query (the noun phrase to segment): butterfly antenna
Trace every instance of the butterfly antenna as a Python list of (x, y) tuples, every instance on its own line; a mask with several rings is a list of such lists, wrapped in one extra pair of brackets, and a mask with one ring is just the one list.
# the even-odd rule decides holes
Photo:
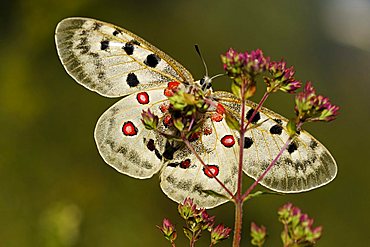
[(224, 76), (226, 76), (226, 73), (221, 73), (223, 74), (218, 74), (211, 77), (210, 80), (212, 80), (219, 77)]
[(196, 51), (200, 58), (204, 66), (205, 70), (205, 76), (208, 77), (208, 69), (204, 59), (202, 55), (199, 47), (198, 44), (195, 44), (195, 47)]

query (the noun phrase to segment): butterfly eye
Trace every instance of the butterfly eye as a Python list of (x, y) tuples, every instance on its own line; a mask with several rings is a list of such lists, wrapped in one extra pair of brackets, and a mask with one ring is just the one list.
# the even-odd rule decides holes
[(203, 77), (200, 81), (200, 85), (203, 85), (205, 83), (205, 79)]

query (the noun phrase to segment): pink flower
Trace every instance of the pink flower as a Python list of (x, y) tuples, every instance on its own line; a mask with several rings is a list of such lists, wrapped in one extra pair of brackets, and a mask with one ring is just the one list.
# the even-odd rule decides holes
[(339, 106), (334, 105), (330, 102), (329, 98), (327, 98), (321, 95), (316, 95), (316, 91), (313, 87), (311, 82), (307, 82), (303, 91), (297, 94), (295, 100), (296, 105), (295, 110), (297, 116), (301, 122), (326, 121), (331, 121), (335, 119), (339, 113)]
[(213, 245), (219, 242), (228, 238), (230, 234), (231, 230), (231, 228), (226, 227), (222, 224), (219, 224), (212, 230), (211, 235), (211, 244), (213, 244)]
[(172, 242), (176, 239), (177, 235), (175, 228), (172, 223), (171, 223), (169, 219), (164, 218), (162, 225), (163, 226), (157, 226), (162, 232), (164, 234), (165, 238)]
[(268, 70), (270, 74), (273, 77), (265, 77), (264, 79), (267, 85), (268, 91), (271, 92), (275, 92), (279, 90), (285, 92), (291, 93), (295, 93), (295, 91), (301, 87), (301, 82), (295, 79), (294, 77), (295, 71), (293, 66), (287, 68), (286, 62), (284, 60), (278, 61), (280, 62), (273, 61), (269, 63)]

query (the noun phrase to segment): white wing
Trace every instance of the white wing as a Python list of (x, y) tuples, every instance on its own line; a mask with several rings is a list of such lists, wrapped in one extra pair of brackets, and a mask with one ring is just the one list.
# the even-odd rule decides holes
[[(183, 143), (165, 138), (157, 132), (145, 129), (141, 120), (141, 112), (149, 108), (155, 115), (159, 116), (159, 130), (163, 133), (172, 134), (173, 128), (164, 124), (169, 115), (166, 108), (169, 104), (168, 98), (164, 94), (164, 87), (136, 93), (128, 96), (118, 102), (108, 109), (99, 119), (95, 131), (95, 138), (100, 154), (106, 162), (120, 172), (136, 178), (148, 178), (161, 170), (161, 188), (168, 197), (177, 202), (181, 202), (188, 196), (194, 199), (195, 203), (201, 207), (214, 207), (227, 201), (223, 198), (212, 196), (203, 191), (211, 190), (229, 197), (225, 191)], [(201, 134), (191, 143), (210, 169), (225, 185), (233, 194), (236, 190), (238, 152), (236, 138), (223, 120), (218, 122), (211, 121), (208, 115)]]
[[(227, 201), (226, 199), (210, 195), (203, 191), (210, 190), (226, 196), (226, 197), (231, 198), (221, 186), (204, 167), (195, 156), (188, 148), (183, 148), (174, 153), (174, 158), (166, 164), (161, 174), (161, 187), (165, 194), (174, 201), (181, 202), (187, 197), (193, 198), (194, 202), (200, 207), (212, 208)], [(213, 121), (209, 118), (207, 118), (199, 139), (191, 143), (194, 148), (216, 177), (235, 195), (236, 190), (238, 157), (238, 146), (236, 138), (224, 120), (217, 122)], [(182, 165), (184, 161), (190, 162), (190, 166), (185, 169)], [(229, 138), (227, 147), (220, 142), (226, 138)], [(205, 134), (210, 130), (213, 134)]]
[(181, 65), (173, 59), (141, 38), (126, 30), (111, 24), (92, 19), (76, 17), (62, 20), (57, 26), (55, 35), (55, 39), (58, 53), (63, 65), (69, 74), (80, 84), (91, 90), (108, 97), (119, 97), (150, 88), (159, 86), (171, 81), (176, 81), (184, 83), (193, 83), (193, 79), (190, 73)]
[(162, 155), (164, 147), (165, 138), (152, 131), (145, 129), (141, 120), (141, 111), (150, 108), (153, 113), (162, 116), (159, 106), (168, 99), (163, 93), (164, 88), (158, 88), (145, 91), (130, 95), (122, 99), (108, 109), (98, 120), (95, 130), (95, 138), (100, 154), (106, 162), (120, 172), (136, 178), (148, 178), (159, 171), (162, 166)]
[[(326, 148), (306, 131), (301, 131), (262, 181), (261, 184), (272, 190), (287, 193), (291, 193), (307, 191), (327, 184), (335, 178), (337, 171), (336, 163), (334, 159)], [(243, 170), (249, 176), (256, 179), (264, 172), (267, 167), (279, 152), (289, 137), (286, 130), (287, 119), (263, 107), (260, 112), (256, 116), (246, 133), (244, 149), (244, 163)], [(237, 117), (240, 116), (240, 101), (231, 94), (226, 92), (215, 92), (215, 98), (224, 105), (225, 108)], [(257, 104), (248, 101), (246, 104), (246, 113), (251, 115)]]

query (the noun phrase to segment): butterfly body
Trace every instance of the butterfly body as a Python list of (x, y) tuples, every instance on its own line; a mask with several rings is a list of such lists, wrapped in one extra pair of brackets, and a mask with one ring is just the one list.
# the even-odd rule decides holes
[[(95, 138), (98, 149), (105, 162), (120, 172), (136, 178), (151, 178), (155, 173), (160, 173), (161, 189), (172, 199), (180, 203), (187, 196), (192, 197), (199, 207), (213, 207), (227, 201), (223, 198), (211, 196), (203, 191), (211, 190), (221, 194), (228, 195), (211, 175), (215, 175), (232, 192), (236, 192), (237, 168), (239, 153), (239, 133), (228, 127), (224, 118), (225, 110), (240, 120), (240, 101), (228, 92), (213, 92), (211, 81), (208, 77), (195, 81), (190, 73), (179, 63), (141, 38), (126, 30), (111, 24), (87, 18), (76, 18), (64, 19), (58, 24), (55, 37), (59, 56), (67, 72), (81, 85), (106, 97), (124, 97), (102, 114), (97, 123), (95, 130)], [(302, 131), (272, 170), (260, 183), (273, 190), (283, 192), (302, 192), (321, 186), (331, 181), (336, 176), (336, 163), (326, 148), (306, 132)], [(245, 136), (243, 170), (248, 175), (256, 179), (276, 155), (288, 137), (286, 129), (287, 120), (279, 115), (263, 107), (254, 119)], [(211, 103), (208, 109), (197, 116), (198, 131), (189, 138), (193, 147), (205, 163), (208, 169), (203, 166), (192, 152), (179, 140), (169, 137), (178, 135), (173, 125), (174, 112), (170, 105), (169, 97), (177, 90), (181, 90), (190, 95), (200, 93), (204, 99)], [(141, 112), (149, 110), (159, 118), (158, 131), (149, 130), (145, 128), (141, 119)], [(256, 105), (248, 101), (246, 105), (247, 117)]]

